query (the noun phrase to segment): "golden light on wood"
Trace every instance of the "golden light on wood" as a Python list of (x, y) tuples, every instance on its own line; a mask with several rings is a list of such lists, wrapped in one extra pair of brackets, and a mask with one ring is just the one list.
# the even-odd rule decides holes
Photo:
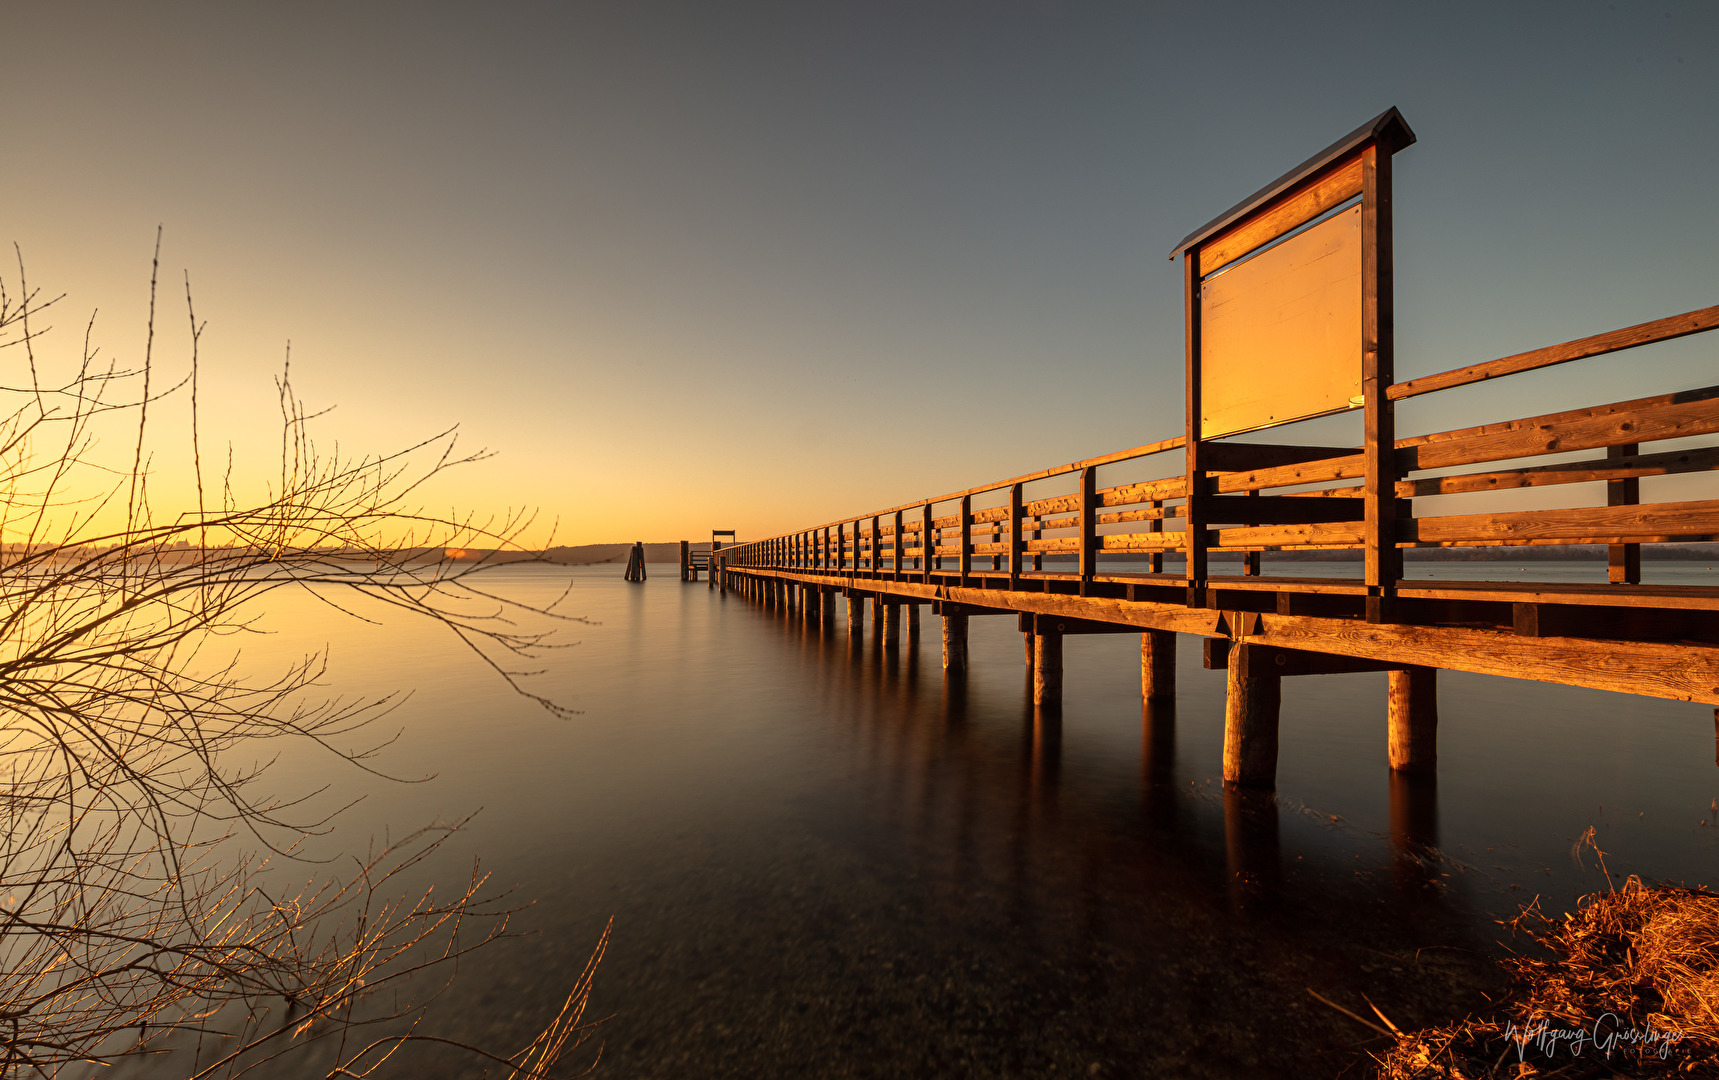
[(1201, 438), (1212, 438), (1361, 407), (1361, 209), (1357, 206), (1201, 282)]

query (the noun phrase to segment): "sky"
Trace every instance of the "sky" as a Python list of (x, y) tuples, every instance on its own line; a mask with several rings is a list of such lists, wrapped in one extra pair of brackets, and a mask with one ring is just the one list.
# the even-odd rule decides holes
[[(319, 444), (353, 454), (391, 451), (458, 424), (460, 446), (496, 455), (438, 478), (423, 496), (431, 511), (537, 508), (534, 543), (702, 540), (717, 527), (754, 539), (1176, 435), (1182, 431), (1182, 282), (1169, 251), (1186, 234), (1385, 108), (1398, 106), (1420, 140), (1395, 159), (1397, 378), (1424, 374), (1719, 303), (1719, 5), (1700, 3), (1540, 4), (736, 3), (10, 4), (0, 42), (0, 238), (19, 247), (32, 287), (63, 294), (41, 348), (74, 361), (92, 312), (101, 355), (140, 361), (147, 333), (151, 251), (163, 231), (155, 361), (161, 380), (189, 365), (186, 273), (205, 329), (199, 346), (200, 437), (243, 478), (266, 478), (279, 450), (275, 381), (290, 343), (293, 386), (314, 410)], [(1403, 435), (1719, 382), (1719, 341), (1708, 335), (1403, 404)], [(187, 497), (183, 395), (157, 408), (157, 503)]]

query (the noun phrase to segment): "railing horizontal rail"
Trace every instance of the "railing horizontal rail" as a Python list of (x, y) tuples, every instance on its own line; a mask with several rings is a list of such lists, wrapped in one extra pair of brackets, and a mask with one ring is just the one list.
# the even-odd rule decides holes
[(1387, 395), (1392, 401), (1422, 394), (1480, 382), (1499, 377), (1597, 356), (1719, 328), (1719, 305), (1717, 305), (1584, 338), (1398, 383), (1388, 388)]

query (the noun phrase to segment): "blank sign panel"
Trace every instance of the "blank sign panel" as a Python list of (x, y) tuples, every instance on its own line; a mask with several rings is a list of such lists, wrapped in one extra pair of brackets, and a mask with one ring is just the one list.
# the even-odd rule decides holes
[(1201, 283), (1201, 344), (1199, 369), (1202, 439), (1233, 434), (1360, 407), (1362, 360), (1361, 305), (1361, 211), (1358, 205), (1244, 261), (1229, 266)]

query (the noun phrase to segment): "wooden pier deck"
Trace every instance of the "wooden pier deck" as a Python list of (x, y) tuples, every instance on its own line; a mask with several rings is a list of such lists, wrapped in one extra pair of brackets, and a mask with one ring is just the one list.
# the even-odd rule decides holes
[[(1665, 443), (1719, 434), (1719, 385), (1398, 438), (1393, 406), (1406, 399), (1703, 332), (1719, 327), (1719, 305), (1398, 383), (1392, 379), (1391, 158), (1415, 139), (1391, 109), (1178, 244), (1186, 286), (1186, 429), (1172, 438), (712, 551), (711, 583), (821, 620), (833, 616), (832, 593), (848, 597), (851, 626), (870, 602), (886, 646), (898, 636), (904, 608), (913, 633), (920, 604), (942, 617), (945, 666), (962, 669), (968, 618), (1014, 614), (1025, 639), (1038, 705), (1053, 710), (1061, 701), (1061, 639), (1067, 633), (1141, 633), (1145, 697), (1173, 696), (1176, 634), (1203, 638), (1207, 666), (1228, 671), (1224, 780), (1249, 787), (1274, 783), (1281, 679), (1298, 674), (1387, 670), (1391, 767), (1426, 772), (1436, 765), (1436, 670), (1461, 670), (1719, 705), (1719, 587), (1641, 584), (1641, 550), (1647, 545), (1719, 541), (1719, 500), (1641, 503), (1640, 479), (1719, 469), (1719, 447)], [(1402, 569), (1405, 549), (1604, 544), (1609, 581), (1585, 584), (1407, 579)], [(1604, 484), (1604, 505), (1454, 514), (1416, 513), (1430, 497), (1575, 484)], [(1235, 437), (1342, 411), (1358, 414), (1360, 439), (1345, 447), (1238, 441)], [(1319, 562), (1298, 563), (1296, 577), (1260, 573), (1263, 552), (1353, 551), (1361, 577), (1319, 576)], [(1212, 552), (1231, 553), (1237, 573), (1216, 573)], [(1286, 316), (1286, 289), (1302, 306)]]

